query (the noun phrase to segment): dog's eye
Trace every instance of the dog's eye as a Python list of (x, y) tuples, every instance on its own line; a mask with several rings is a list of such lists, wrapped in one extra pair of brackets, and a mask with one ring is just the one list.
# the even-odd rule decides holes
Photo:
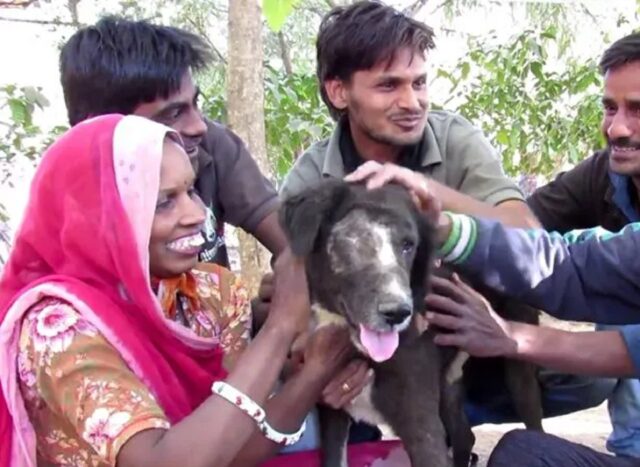
[(412, 253), (415, 248), (415, 244), (413, 241), (409, 240), (404, 240), (402, 243), (402, 253), (404, 254), (408, 254)]

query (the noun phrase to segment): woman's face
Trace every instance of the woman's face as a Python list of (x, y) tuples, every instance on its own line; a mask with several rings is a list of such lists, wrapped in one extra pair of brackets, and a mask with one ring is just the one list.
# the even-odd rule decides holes
[(160, 184), (154, 219), (152, 226), (149, 247), (151, 275), (160, 278), (173, 277), (189, 270), (195, 266), (203, 240), (201, 231), (205, 216), (204, 206), (194, 189), (195, 176), (188, 157), (180, 145), (166, 138), (164, 145), (160, 176)]

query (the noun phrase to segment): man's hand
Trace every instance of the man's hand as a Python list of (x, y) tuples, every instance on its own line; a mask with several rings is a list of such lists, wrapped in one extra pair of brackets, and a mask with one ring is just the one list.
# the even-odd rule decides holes
[(367, 189), (377, 189), (389, 183), (396, 183), (406, 188), (410, 193), (418, 208), (434, 221), (438, 220), (441, 210), (441, 202), (433, 193), (429, 188), (429, 183), (426, 177), (419, 173), (397, 165), (389, 163), (383, 165), (374, 161), (368, 161), (360, 166), (352, 173), (345, 177), (345, 181), (350, 182), (366, 182)]
[(515, 356), (517, 352), (517, 343), (511, 334), (510, 324), (498, 316), (492, 308), (486, 299), (454, 275), (451, 280), (437, 277), (432, 278), (432, 292), (426, 297), (427, 313), (426, 318), (430, 326), (436, 326), (448, 331), (438, 334), (434, 339), (437, 345), (458, 347), (471, 355), (479, 357)]

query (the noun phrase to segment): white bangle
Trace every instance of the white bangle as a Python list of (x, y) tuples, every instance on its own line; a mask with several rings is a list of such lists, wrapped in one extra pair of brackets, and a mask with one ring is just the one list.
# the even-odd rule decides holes
[(306, 420), (302, 425), (298, 431), (292, 434), (284, 434), (272, 428), (266, 420), (266, 414), (263, 408), (245, 394), (239, 391), (227, 383), (222, 381), (215, 381), (211, 389), (213, 393), (221, 397), (237, 407), (248, 415), (256, 422), (259, 429), (268, 440), (280, 445), (287, 446), (297, 443), (302, 436), (306, 427)]

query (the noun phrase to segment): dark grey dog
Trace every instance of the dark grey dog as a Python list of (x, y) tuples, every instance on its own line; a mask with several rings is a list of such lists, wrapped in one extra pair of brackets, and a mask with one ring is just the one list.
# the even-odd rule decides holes
[[(447, 444), (447, 435), (453, 449), (453, 462), (456, 467), (467, 467), (474, 439), (462, 407), (462, 395), (459, 382), (448, 382), (445, 373), (458, 352), (436, 347), (431, 331), (420, 334), (416, 326), (416, 314), (424, 312), (424, 303), (434, 252), (434, 228), (418, 211), (405, 189), (391, 185), (374, 191), (337, 181), (327, 181), (285, 201), (281, 213), (281, 222), (295, 254), (306, 257), (311, 300), (317, 327), (333, 323), (349, 328), (353, 344), (363, 355), (369, 358), (375, 375), (373, 383), (367, 387), (347, 410), (353, 418), (375, 424), (387, 423), (403, 442), (414, 467), (446, 467), (451, 465)], [(346, 467), (346, 444), (350, 419), (345, 412), (323, 408), (320, 414), (325, 467)]]

